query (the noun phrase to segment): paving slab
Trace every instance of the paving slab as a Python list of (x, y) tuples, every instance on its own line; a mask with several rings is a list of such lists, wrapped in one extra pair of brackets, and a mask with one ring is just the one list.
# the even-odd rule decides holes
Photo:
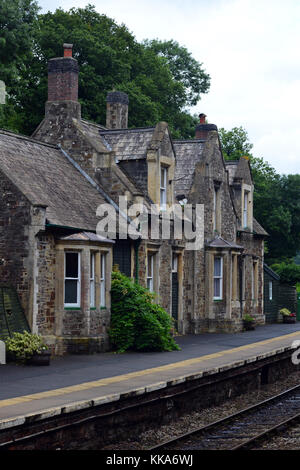
[(112, 353), (81, 356), (69, 356), (53, 359), (50, 366), (39, 367), (35, 366), (20, 366), (9, 364), (0, 366), (0, 428), (13, 425), (15, 419), (21, 420), (25, 416), (29, 419), (38, 419), (53, 414), (67, 413), (103, 403), (116, 400), (127, 394), (141, 394), (164, 388), (170, 384), (181, 383), (192, 378), (214, 373), (243, 365), (265, 357), (271, 356), (292, 346), (293, 341), (300, 340), (300, 322), (293, 325), (276, 324), (258, 327), (255, 331), (233, 334), (212, 334), (180, 336), (175, 338), (182, 350), (164, 353), (126, 353), (121, 355)]

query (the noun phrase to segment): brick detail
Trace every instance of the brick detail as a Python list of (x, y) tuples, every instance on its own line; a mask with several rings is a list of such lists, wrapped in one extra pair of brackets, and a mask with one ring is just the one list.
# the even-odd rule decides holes
[(51, 59), (48, 64), (48, 101), (63, 101), (67, 100), (76, 101), (78, 100), (78, 74), (79, 70), (77, 61), (71, 57), (59, 58)]

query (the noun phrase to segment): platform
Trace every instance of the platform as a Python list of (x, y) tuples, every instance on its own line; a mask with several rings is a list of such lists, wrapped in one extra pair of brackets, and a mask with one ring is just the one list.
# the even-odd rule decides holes
[(125, 394), (131, 393), (139, 395), (187, 380), (209, 374), (215, 374), (224, 370), (241, 366), (279, 353), (291, 348), (294, 341), (300, 339), (300, 322), (293, 324), (276, 324), (257, 327), (255, 331), (232, 334), (209, 334), (180, 336), (175, 338), (182, 351), (158, 353), (127, 353), (123, 354), (107, 353), (92, 355), (69, 356), (53, 359), (50, 366), (21, 366), (10, 364), (0, 365), (0, 429), (6, 428), (24, 423), (26, 419), (41, 419), (51, 416), (74, 411), (118, 400)]

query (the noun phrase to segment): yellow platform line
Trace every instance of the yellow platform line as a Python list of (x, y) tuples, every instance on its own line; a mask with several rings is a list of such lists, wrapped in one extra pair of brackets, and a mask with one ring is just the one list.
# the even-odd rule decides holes
[(194, 364), (198, 364), (208, 360), (220, 357), (234, 353), (251, 349), (285, 339), (292, 338), (300, 335), (300, 331), (298, 331), (293, 333), (246, 345), (231, 349), (225, 350), (207, 355), (195, 358), (185, 360), (161, 366), (112, 377), (106, 378), (66, 387), (32, 394), (8, 399), (0, 400), (0, 408), (19, 404), (41, 399), (54, 397), (91, 389), (124, 381), (154, 373), (167, 371), (178, 368), (190, 366)]

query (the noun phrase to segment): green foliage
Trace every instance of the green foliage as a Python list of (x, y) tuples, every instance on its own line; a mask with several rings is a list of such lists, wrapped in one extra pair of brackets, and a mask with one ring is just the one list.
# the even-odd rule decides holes
[(252, 175), (254, 183), (254, 216), (265, 229), (269, 235), (267, 242), (268, 249), (265, 253), (266, 261), (271, 264), (283, 261), (294, 256), (300, 248), (300, 175), (279, 175), (272, 166), (261, 158), (254, 157), (250, 152), (253, 146), (249, 141), (247, 132), (241, 127), (236, 127), (227, 132), (225, 129), (220, 129), (220, 137), (224, 158), (228, 160), (235, 160), (244, 155), (249, 156)]
[(244, 314), (243, 320), (248, 323), (250, 323), (254, 322), (254, 318), (248, 314), (246, 314), (245, 316)]
[(253, 146), (248, 140), (248, 135), (246, 131), (243, 127), (235, 127), (229, 131), (227, 131), (223, 128), (219, 128), (219, 133), (222, 149), (223, 155), (225, 160), (239, 160), (240, 157), (245, 156), (251, 156), (250, 151)]
[(6, 105), (1, 105), (0, 120), (0, 127), (6, 128), (13, 131), (17, 132), (23, 129), (23, 121), (26, 121), (23, 106), (20, 101), (20, 98), (24, 93), (26, 96), (29, 83), (26, 78), (27, 72), (27, 68), (33, 59), (34, 41), (33, 37), (36, 26), (37, 15), (39, 8), (35, 0), (1, 0), (0, 5), (0, 79), (4, 81), (6, 86), (7, 96)]
[(291, 316), (291, 312), (286, 308), (284, 308), (280, 310), (279, 313), (283, 316)]
[(24, 61), (31, 53), (33, 45), (33, 30), (37, 16), (38, 8), (36, 1), (30, 0), (1, 0), (0, 5), (0, 77), (6, 84), (8, 91), (15, 92), (14, 87), (20, 85), (20, 72), (24, 67)]
[(46, 345), (43, 341), (41, 337), (36, 334), (32, 334), (26, 331), (22, 333), (15, 332), (12, 337), (5, 341), (6, 345), (6, 349), (8, 356), (12, 356), (17, 362), (24, 363), (29, 359), (36, 353), (38, 353), (45, 349), (48, 349)]
[[(21, 117), (18, 131), (30, 135), (44, 117), (44, 105), (47, 98), (47, 63), (50, 58), (62, 56), (62, 44), (68, 42), (74, 44), (73, 55), (78, 61), (80, 69), (79, 80), (79, 95), (82, 106), (82, 114), (85, 119), (105, 124), (106, 96), (109, 91), (116, 89), (127, 93), (129, 97), (129, 127), (153, 126), (159, 121), (167, 121), (175, 137), (189, 137), (194, 135), (194, 127), (191, 131), (194, 118), (184, 109), (199, 99), (201, 93), (206, 93), (209, 88), (209, 75), (204, 72), (201, 64), (196, 61), (187, 50), (174, 41), (162, 42), (158, 41), (138, 42), (124, 24), (119, 25), (106, 16), (96, 12), (94, 6), (88, 5), (84, 8), (73, 8), (68, 11), (58, 9), (53, 13), (49, 12), (38, 16), (38, 21), (32, 21), (34, 44), (18, 66), (16, 72), (20, 79), (20, 87), (17, 87), (14, 98), (15, 110)], [(26, 3), (30, 0), (21, 0)]]
[(271, 267), (280, 277), (281, 282), (285, 282), (294, 285), (298, 282), (300, 282), (300, 266), (292, 262), (287, 263), (285, 262), (280, 262), (282, 263), (277, 263), (272, 265)]
[(173, 326), (172, 319), (163, 308), (153, 302), (154, 298), (153, 294), (121, 273), (117, 271), (112, 273), (111, 300), (111, 324), (109, 332), (111, 343), (118, 352), (123, 352), (129, 349), (141, 351), (171, 351), (179, 348), (171, 335)]
[(175, 40), (163, 41), (157, 40), (148, 40), (144, 41), (144, 45), (149, 49), (155, 52), (156, 55), (164, 58), (170, 69), (173, 79), (182, 84), (183, 85), (182, 89), (184, 93), (184, 103), (191, 106), (196, 105), (199, 100), (202, 93), (208, 92), (210, 84), (210, 76), (201, 68), (203, 64), (199, 64), (192, 56), (185, 47), (180, 46)]

